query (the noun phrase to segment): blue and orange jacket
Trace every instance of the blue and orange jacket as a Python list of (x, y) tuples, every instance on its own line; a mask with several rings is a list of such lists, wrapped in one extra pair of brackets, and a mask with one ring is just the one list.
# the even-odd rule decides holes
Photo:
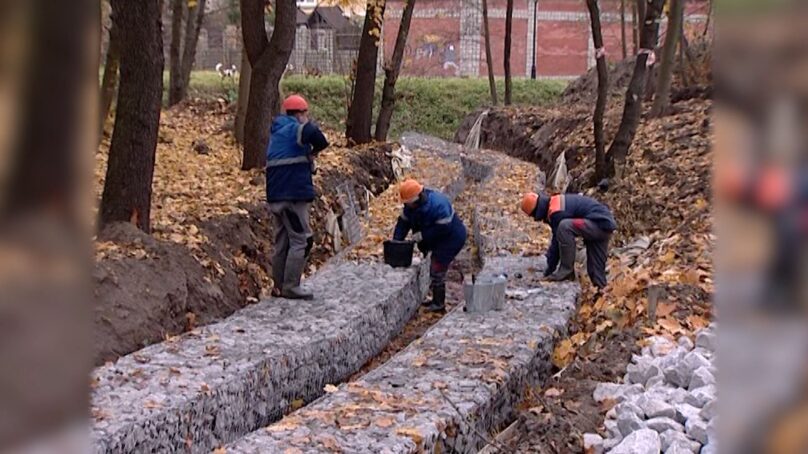
[(464, 247), (467, 235), (466, 229), (461, 219), (456, 215), (448, 198), (440, 192), (430, 189), (424, 189), (422, 200), (416, 207), (412, 208), (405, 206), (396, 224), (393, 238), (397, 240), (404, 240), (410, 230), (421, 233), (423, 239), (418, 247), (425, 251), (432, 251), (434, 259), (443, 264), (449, 264)]
[(534, 216), (536, 220), (543, 221), (550, 225), (552, 233), (550, 245), (546, 254), (548, 267), (545, 273), (549, 274), (557, 267), (559, 259), (558, 245), (556, 239), (556, 233), (558, 226), (562, 220), (580, 218), (590, 220), (603, 230), (608, 232), (612, 232), (617, 229), (617, 224), (609, 208), (601, 202), (586, 196), (575, 194), (562, 194), (551, 196), (540, 194)]
[(312, 179), (312, 156), (328, 146), (327, 141), (320, 130), (312, 123), (301, 124), (294, 116), (280, 115), (273, 121), (270, 139), (267, 149), (266, 182), (267, 202), (289, 201), (296, 202), (300, 201), (309, 202), (315, 199), (315, 191)]

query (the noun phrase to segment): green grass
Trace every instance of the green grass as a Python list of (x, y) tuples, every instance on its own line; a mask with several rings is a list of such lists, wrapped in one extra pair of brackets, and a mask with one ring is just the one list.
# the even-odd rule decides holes
[[(404, 131), (416, 131), (444, 138), (451, 139), (463, 118), (469, 113), (490, 103), (487, 78), (400, 78), (397, 84), (397, 101), (391, 129), (391, 139), (397, 139)], [(281, 81), (283, 93), (299, 93), (309, 100), (312, 116), (319, 122), (338, 131), (344, 129), (347, 106), (348, 85), (345, 78), (341, 76), (308, 77), (300, 76), (290, 76)], [(550, 102), (558, 97), (565, 87), (565, 81), (540, 81), (525, 79), (513, 79), (514, 103), (518, 105), (541, 105)], [(189, 94), (193, 97), (222, 97), (234, 102), (237, 95), (237, 84), (228, 79), (223, 81), (215, 71), (196, 71), (192, 73)], [(381, 78), (377, 84), (374, 112), (374, 124), (381, 94)], [(497, 80), (499, 96), (504, 96), (504, 80)]]

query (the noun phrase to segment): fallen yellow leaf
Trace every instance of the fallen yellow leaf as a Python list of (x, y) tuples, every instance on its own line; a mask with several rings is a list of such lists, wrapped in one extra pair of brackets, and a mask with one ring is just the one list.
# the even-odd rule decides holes
[(375, 424), (379, 427), (383, 428), (387, 428), (394, 424), (394, 419), (390, 417), (382, 417), (377, 419), (376, 418)]
[(291, 402), (291, 409), (292, 411), (296, 410), (300, 408), (304, 405), (304, 403), (303, 399), (297, 399)]
[(658, 325), (670, 333), (675, 335), (676, 334), (684, 331), (679, 322), (675, 319), (669, 317), (667, 318), (663, 318), (658, 321)]
[(559, 368), (562, 368), (568, 365), (573, 359), (575, 352), (571, 339), (562, 339), (554, 349), (552, 361), (555, 366)]
[(676, 309), (676, 305), (673, 303), (660, 303), (657, 307), (656, 313), (657, 317), (663, 318), (669, 315)]
[(395, 431), (396, 435), (406, 436), (412, 439), (416, 444), (420, 446), (423, 440), (423, 436), (418, 429), (414, 428), (400, 428)]

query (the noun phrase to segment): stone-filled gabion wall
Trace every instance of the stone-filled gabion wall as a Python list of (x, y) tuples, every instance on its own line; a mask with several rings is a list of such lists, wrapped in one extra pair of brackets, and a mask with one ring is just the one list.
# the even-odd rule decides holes
[(122, 358), (115, 364), (98, 368), (94, 374), (96, 385), (92, 398), (94, 417), (93, 436), (95, 452), (160, 452), (187, 451), (186, 440), (190, 440), (191, 451), (201, 453), (279, 418), (298, 400), (309, 401), (321, 395), (324, 384), (338, 382), (356, 371), (368, 360), (379, 353), (413, 315), (423, 298), (428, 281), (428, 270), (425, 262), (399, 271), (380, 264), (341, 264), (322, 270), (306, 284), (320, 297), (314, 303), (274, 299), (246, 308), (223, 321), (194, 331), (174, 341), (154, 345)]
[[(428, 260), (415, 259), (411, 269), (397, 269), (378, 263), (353, 263), (337, 257), (304, 284), (316, 294), (316, 300), (309, 302), (271, 299), (243, 309), (223, 321), (198, 329), (172, 340), (150, 346), (119, 359), (116, 363), (97, 368), (93, 374), (92, 412), (95, 419), (92, 429), (93, 450), (98, 453), (155, 452), (206, 452), (280, 418), (292, 408), (321, 396), (326, 384), (339, 382), (354, 373), (384, 348), (412, 317), (425, 297), (429, 287)], [(442, 188), (452, 199), (464, 189), (464, 177), (457, 174), (450, 184)]]
[(304, 452), (331, 452), (335, 449), (353, 453), (397, 453), (432, 452), (439, 444), (444, 452), (473, 453), (486, 443), (478, 434), (486, 434), (513, 416), (515, 406), (527, 385), (535, 383), (545, 376), (550, 366), (550, 357), (556, 337), (565, 333), (568, 320), (575, 310), (579, 287), (571, 283), (529, 288), (517, 276), (528, 276), (537, 271), (535, 258), (499, 257), (488, 259), (487, 272), (505, 272), (512, 278), (508, 288), (531, 290), (523, 300), (509, 300), (503, 310), (479, 314), (466, 313), (458, 309), (447, 315), (421, 338), (387, 362), (358, 381), (344, 385), (277, 423), (257, 431), (226, 447), (227, 452), (257, 453), (282, 452), (288, 448), (297, 448)]

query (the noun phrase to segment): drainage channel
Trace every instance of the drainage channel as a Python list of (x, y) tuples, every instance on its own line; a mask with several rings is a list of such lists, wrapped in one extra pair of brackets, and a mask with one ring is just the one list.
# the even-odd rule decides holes
[[(272, 298), (243, 309), (223, 320), (123, 357), (114, 363), (97, 368), (92, 375), (93, 452), (206, 452), (277, 420), (290, 411), (322, 395), (325, 385), (344, 380), (381, 352), (400, 331), (418, 309), (428, 287), (428, 268), (425, 259), (406, 269), (393, 269), (375, 260), (352, 261), (343, 256), (323, 268), (305, 282), (317, 297), (312, 303)], [(465, 184), (460, 163), (453, 163), (448, 169), (425, 164), (422, 179), (452, 195), (461, 193)], [(426, 163), (438, 158), (420, 152), (419, 156)]]
[[(464, 181), (464, 189), (456, 194), (451, 194), (455, 211), (466, 224), (469, 231), (469, 238), (467, 245), (454, 261), (447, 277), (447, 312), (463, 304), (463, 282), (469, 277), (480, 273), (482, 269), (482, 262), (479, 252), (483, 247), (483, 239), (477, 221), (475, 196), (492, 176), (493, 170), (489, 165), (481, 164), (462, 155), (462, 149), (453, 144), (437, 141), (430, 137), (412, 133), (404, 135), (400, 143), (407, 148), (425, 150), (461, 164)], [(420, 338), (431, 326), (440, 321), (444, 314), (431, 313), (421, 308), (397, 336), (390, 342), (380, 354), (373, 358), (346, 381), (353, 381), (366, 374), (383, 364), (396, 354)]]
[(565, 334), (567, 322), (574, 312), (579, 291), (576, 284), (542, 285), (536, 279), (545, 264), (531, 254), (537, 245), (515, 212), (515, 203), (508, 204), (535, 181), (535, 168), (497, 153), (479, 151), (468, 156), (460, 149), (432, 138), (406, 135), (404, 141), (454, 157), (463, 163), (464, 175), (472, 180), (457, 205), (473, 210), (473, 240), (484, 274), (507, 274), (512, 298), (502, 310), (483, 314), (462, 312), (462, 308), (455, 309), (390, 359), (353, 382), (330, 388), (330, 393), (264, 429), (257, 431), (226, 447), (226, 452), (418, 452), (422, 451), (475, 452), (489, 442), (490, 434), (511, 421), (524, 390), (545, 378), (550, 367), (550, 357), (556, 337)]

